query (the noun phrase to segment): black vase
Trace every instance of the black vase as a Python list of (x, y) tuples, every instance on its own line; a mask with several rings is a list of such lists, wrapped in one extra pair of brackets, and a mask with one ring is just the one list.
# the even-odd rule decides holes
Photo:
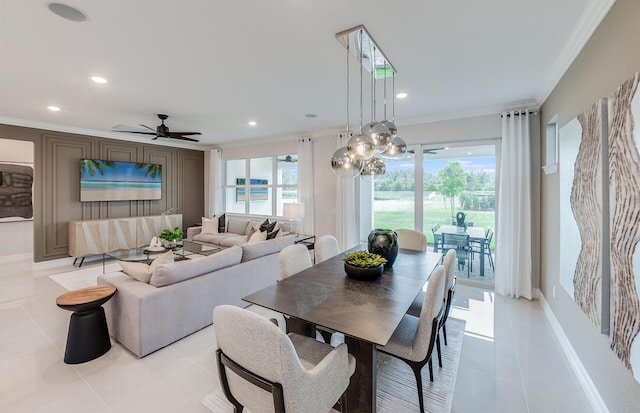
[(391, 268), (396, 259), (398, 254), (399, 246), (396, 232), (392, 230), (382, 229), (373, 229), (368, 237), (368, 251), (379, 255), (387, 259), (386, 268)]

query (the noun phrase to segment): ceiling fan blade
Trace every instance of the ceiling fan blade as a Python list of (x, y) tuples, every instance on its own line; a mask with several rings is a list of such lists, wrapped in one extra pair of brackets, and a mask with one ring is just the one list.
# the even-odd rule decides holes
[(156, 133), (155, 131), (153, 132), (134, 131), (118, 130), (116, 131), (118, 132), (122, 132), (126, 133), (139, 134), (151, 135), (155, 135)]
[(139, 125), (154, 132), (155, 134), (156, 130), (152, 128), (142, 124)]
[(177, 138), (177, 136), (196, 135), (201, 135), (201, 133), (199, 132), (169, 132), (169, 135), (173, 137), (176, 136)]
[(199, 142), (199, 140), (197, 139), (191, 138), (180, 136), (181, 137), (175, 136), (171, 136), (171, 138), (178, 139), (182, 140), (195, 142)]

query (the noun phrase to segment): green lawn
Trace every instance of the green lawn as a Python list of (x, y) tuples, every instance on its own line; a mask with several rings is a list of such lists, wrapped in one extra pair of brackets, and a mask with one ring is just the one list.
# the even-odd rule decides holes
[[(394, 210), (374, 211), (374, 226), (377, 228), (387, 228), (391, 229), (402, 228), (414, 229), (413, 211), (405, 210)], [(433, 237), (431, 228), (434, 224), (438, 223), (442, 225), (447, 224), (451, 224), (451, 213), (449, 209), (439, 208), (429, 208), (424, 211), (423, 221), (424, 225), (423, 232), (426, 236), (429, 244), (433, 244)], [(474, 226), (486, 228), (490, 227), (495, 230), (495, 212), (491, 211), (465, 211), (467, 222), (472, 222)], [(495, 248), (495, 236), (491, 246), (492, 250)]]

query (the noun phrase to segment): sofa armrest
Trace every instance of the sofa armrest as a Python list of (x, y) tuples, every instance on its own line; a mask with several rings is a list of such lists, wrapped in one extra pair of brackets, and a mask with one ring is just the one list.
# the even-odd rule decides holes
[(192, 240), (194, 236), (199, 234), (202, 230), (202, 226), (193, 226), (195, 227), (191, 227), (187, 228), (187, 235), (186, 239), (188, 240)]

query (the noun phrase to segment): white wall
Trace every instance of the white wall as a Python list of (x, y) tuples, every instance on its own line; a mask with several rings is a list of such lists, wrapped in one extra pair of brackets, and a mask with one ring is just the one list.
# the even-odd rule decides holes
[[(0, 221), (0, 231), (4, 239), (3, 246), (0, 250), (0, 262), (5, 261), (22, 258), (33, 255), (33, 220), (24, 220), (26, 221), (6, 222)], [(0, 139), (0, 162), (20, 162), (33, 164), (34, 160), (34, 146), (33, 142), (4, 139)]]

